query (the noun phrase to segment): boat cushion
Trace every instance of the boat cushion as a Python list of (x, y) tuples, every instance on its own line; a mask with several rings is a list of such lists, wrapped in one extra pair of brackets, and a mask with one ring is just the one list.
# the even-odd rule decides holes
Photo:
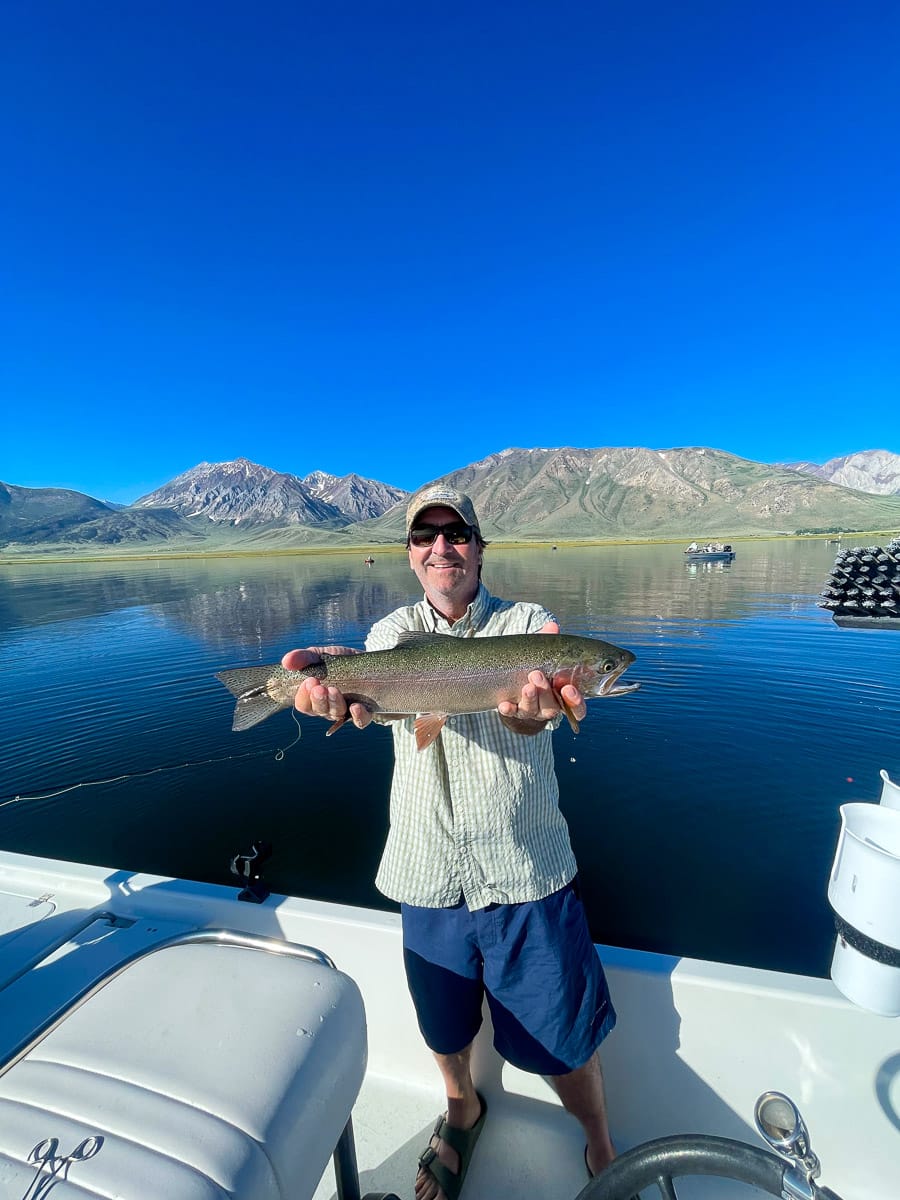
[[(179, 1200), (232, 1197), (250, 1200), (308, 1200), (314, 1192), (358, 1095), (366, 1065), (365, 1017), (359, 990), (347, 975), (311, 961), (227, 945), (199, 944), (169, 947), (135, 963), (73, 1013), (0, 1080), (0, 1196), (22, 1196), (37, 1174), (28, 1154), (45, 1139), (58, 1139), (53, 1200), (87, 1196)], [(61, 1160), (89, 1136), (103, 1140), (93, 1157), (67, 1163)]]

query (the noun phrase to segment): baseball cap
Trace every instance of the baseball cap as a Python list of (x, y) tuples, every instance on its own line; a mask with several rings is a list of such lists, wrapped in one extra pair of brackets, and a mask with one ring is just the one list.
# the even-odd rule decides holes
[(445, 484), (439, 483), (426, 486), (415, 493), (408, 504), (406, 516), (406, 528), (407, 534), (421, 512), (428, 508), (438, 506), (452, 508), (464, 522), (473, 526), (480, 536), (479, 522), (471, 498), (466, 494)]

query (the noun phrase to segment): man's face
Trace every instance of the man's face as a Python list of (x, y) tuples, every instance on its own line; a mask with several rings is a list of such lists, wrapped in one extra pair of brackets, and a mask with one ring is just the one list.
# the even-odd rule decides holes
[[(460, 616), (478, 591), (479, 568), (482, 560), (482, 550), (474, 534), (468, 543), (452, 544), (440, 533), (431, 545), (418, 547), (411, 543), (408, 550), (411, 569), (415, 572), (426, 594), (438, 610), (450, 616)], [(412, 529), (425, 525), (436, 527), (465, 524), (452, 508), (435, 506), (425, 510), (417, 516)]]

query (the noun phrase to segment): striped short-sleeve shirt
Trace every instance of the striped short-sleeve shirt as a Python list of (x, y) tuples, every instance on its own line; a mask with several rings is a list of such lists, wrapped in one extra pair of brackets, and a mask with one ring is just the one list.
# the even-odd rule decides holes
[[(381, 892), (396, 901), (424, 907), (448, 907), (463, 899), (471, 911), (495, 903), (515, 903), (538, 900), (567, 884), (577, 872), (566, 821), (560, 811), (550, 731), (559, 721), (550, 722), (547, 730), (529, 738), (508, 730), (494, 711), (449, 717), (437, 741), (421, 752), (416, 747), (412, 717), (392, 723), (395, 759), (390, 805), (390, 829), (375, 883)], [(367, 651), (391, 648), (402, 631), (428, 631), (461, 638), (537, 632), (554, 617), (540, 605), (496, 599), (482, 585), (465, 615), (451, 625), (424, 600), (395, 611), (372, 627), (366, 642)]]

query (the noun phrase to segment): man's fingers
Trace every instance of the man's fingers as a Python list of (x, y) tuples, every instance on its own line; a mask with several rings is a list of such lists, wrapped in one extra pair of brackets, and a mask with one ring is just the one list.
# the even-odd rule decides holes
[(359, 703), (354, 703), (350, 705), (349, 710), (352, 721), (357, 728), (362, 729), (369, 725), (373, 718), (372, 713), (363, 705)]
[(315, 651), (311, 649), (295, 649), (285, 654), (281, 661), (281, 665), (287, 670), (301, 670), (314, 663), (321, 661), (320, 655)]
[(344, 716), (347, 710), (346, 701), (338, 689), (325, 687), (315, 679), (303, 680), (295, 695), (294, 706), (300, 713), (327, 718), (334, 721)]
[(324, 654), (336, 656), (360, 653), (361, 652), (349, 647), (333, 645), (315, 646), (290, 651), (283, 656), (281, 664), (286, 670), (302, 670), (311, 664), (321, 662)]
[(576, 720), (581, 721), (586, 716), (587, 710), (586, 702), (582, 694), (577, 688), (572, 685), (565, 685), (561, 690), (561, 694), (572, 712)]

